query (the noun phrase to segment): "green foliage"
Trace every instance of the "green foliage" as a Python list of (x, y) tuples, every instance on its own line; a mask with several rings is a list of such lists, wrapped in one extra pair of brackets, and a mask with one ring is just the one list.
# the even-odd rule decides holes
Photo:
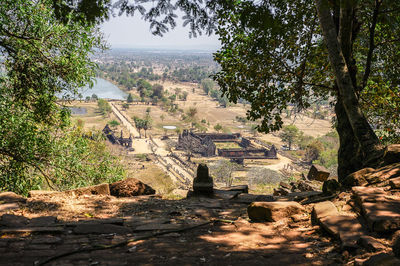
[(112, 120), (107, 123), (112, 127), (115, 127), (121, 124), (119, 122), (115, 120)]
[(213, 80), (208, 78), (201, 80), (201, 86), (204, 92), (208, 95), (210, 91), (214, 88), (215, 85)]
[(129, 93), (127, 99), (127, 103), (132, 103), (133, 102), (133, 98), (131, 93)]
[(299, 129), (294, 125), (290, 125), (283, 127), (283, 128), (280, 134), (279, 135), (284, 142), (288, 143), (289, 150), (291, 150), (292, 146), (292, 145), (297, 139), (300, 133), (299, 134)]
[(103, 99), (98, 99), (97, 103), (98, 105), (99, 112), (104, 116), (109, 116), (109, 115), (112, 111), (110, 104), (105, 100)]
[(214, 128), (217, 132), (221, 131), (223, 128), (219, 123), (215, 125)]
[[(106, 173), (112, 172), (109, 163), (101, 158), (110, 159), (99, 152), (91, 152), (91, 140), (84, 139), (81, 134), (69, 128), (70, 110), (58, 107), (55, 94), (78, 95), (77, 89), (91, 82), (97, 65), (89, 60), (94, 48), (104, 49), (101, 38), (93, 24), (83, 21), (75, 11), (69, 12), (61, 19), (53, 8), (54, 1), (46, 0), (34, 1), (12, 0), (3, 0), (0, 6), (0, 48), (2, 56), (3, 74), (0, 79), (0, 190), (9, 190), (24, 194), (31, 189), (39, 188), (45, 179), (51, 185), (61, 189), (77, 183), (79, 178), (93, 182), (107, 177)], [(88, 165), (87, 171), (81, 169), (80, 165)]]

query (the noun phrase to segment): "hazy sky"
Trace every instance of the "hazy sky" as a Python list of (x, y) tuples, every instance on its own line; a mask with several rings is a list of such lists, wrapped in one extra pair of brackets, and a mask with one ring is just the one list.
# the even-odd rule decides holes
[(182, 21), (177, 21), (177, 27), (173, 30), (171, 30), (162, 37), (152, 35), (150, 31), (149, 23), (142, 20), (138, 14), (133, 17), (126, 17), (125, 15), (118, 17), (112, 18), (101, 26), (102, 31), (103, 31), (108, 42), (113, 48), (148, 48), (181, 49), (192, 49), (211, 50), (216, 51), (219, 47), (219, 42), (218, 37), (214, 35), (210, 36), (200, 36), (196, 38), (189, 38), (189, 31), (188, 27), (182, 28)]

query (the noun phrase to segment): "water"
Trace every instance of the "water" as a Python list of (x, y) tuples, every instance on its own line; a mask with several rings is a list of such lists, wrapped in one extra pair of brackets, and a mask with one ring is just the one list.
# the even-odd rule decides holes
[(71, 110), (71, 114), (76, 115), (83, 115), (87, 113), (87, 109), (83, 107), (67, 107)]
[[(100, 78), (95, 78), (94, 86), (90, 89), (89, 87), (85, 87), (78, 91), (83, 95), (82, 99), (84, 99), (88, 96), (90, 97), (94, 94), (95, 94), (100, 98), (106, 99), (123, 100), (127, 98), (128, 94), (121, 90), (116, 86), (108, 81)], [(65, 93), (61, 93), (61, 97), (65, 95)], [(74, 96), (75, 99), (79, 99), (78, 96)]]

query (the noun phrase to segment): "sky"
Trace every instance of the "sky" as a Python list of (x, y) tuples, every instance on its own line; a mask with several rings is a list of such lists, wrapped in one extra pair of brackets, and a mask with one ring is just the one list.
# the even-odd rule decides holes
[(124, 16), (114, 17), (101, 25), (101, 29), (104, 34), (106, 39), (111, 46), (111, 48), (139, 48), (144, 49), (148, 48), (157, 49), (188, 50), (201, 50), (216, 51), (220, 46), (218, 37), (214, 35), (210, 36), (199, 36), (196, 38), (189, 38), (189, 31), (188, 27), (182, 27), (182, 21), (177, 21), (177, 26), (175, 29), (168, 32), (162, 37), (152, 35), (150, 31), (149, 23), (142, 20), (139, 15), (135, 15), (135, 17), (128, 17)]

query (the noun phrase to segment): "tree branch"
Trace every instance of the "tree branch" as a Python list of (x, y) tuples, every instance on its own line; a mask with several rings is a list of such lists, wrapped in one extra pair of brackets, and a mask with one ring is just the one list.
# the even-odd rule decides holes
[(378, 15), (379, 13), (379, 9), (382, 3), (382, 0), (375, 0), (375, 6), (374, 10), (371, 24), (370, 29), (369, 43), (369, 47), (365, 69), (364, 75), (363, 77), (362, 86), (360, 91), (364, 89), (366, 87), (367, 83), (371, 70), (371, 66), (372, 62), (373, 52), (375, 48), (374, 37), (375, 39), (375, 30), (377, 22)]

